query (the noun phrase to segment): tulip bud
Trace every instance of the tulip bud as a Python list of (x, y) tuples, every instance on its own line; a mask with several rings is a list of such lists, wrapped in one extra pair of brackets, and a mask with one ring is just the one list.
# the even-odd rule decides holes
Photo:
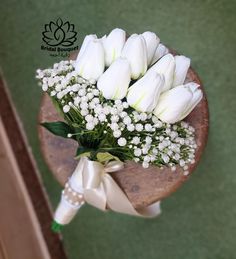
[(157, 105), (153, 113), (160, 119), (165, 122), (168, 123), (175, 123), (179, 121), (184, 119), (194, 108), (200, 101), (201, 100), (203, 95), (201, 90), (197, 88), (200, 86), (196, 84), (192, 82), (192, 83), (187, 84), (185, 85), (181, 85), (171, 89), (171, 90), (164, 92), (160, 97)]
[(156, 107), (153, 113), (160, 119), (164, 122), (169, 123), (174, 123), (182, 119), (182, 115), (188, 106), (188, 105), (191, 101), (193, 95), (190, 89), (181, 85), (163, 93), (160, 97)]
[(155, 33), (147, 31), (148, 32), (144, 32), (142, 35), (144, 38), (146, 43), (147, 49), (147, 64), (149, 65), (151, 62), (155, 52), (157, 48), (160, 41), (160, 40)]
[(106, 66), (110, 66), (113, 61), (120, 57), (121, 53), (122, 50), (126, 40), (126, 33), (124, 30), (117, 28), (113, 30), (112, 30), (109, 35), (102, 40), (103, 42), (104, 49), (105, 53), (105, 62)]
[(135, 109), (140, 112), (152, 112), (155, 107), (157, 102), (163, 86), (164, 86), (164, 76), (157, 73), (153, 71), (147, 73), (140, 79), (131, 86), (128, 92), (127, 99), (128, 104)]
[(165, 78), (165, 82), (162, 92), (169, 90), (172, 87), (174, 74), (175, 68), (175, 60), (172, 54), (168, 54), (164, 56), (161, 59), (149, 69), (148, 72), (150, 71), (154, 71), (160, 74), (163, 74)]
[(97, 36), (94, 34), (90, 34), (92, 35), (88, 35), (85, 37), (80, 49), (80, 50), (78, 54), (77, 59), (81, 56), (89, 42), (92, 40), (97, 39)]
[(145, 73), (147, 69), (147, 50), (146, 43), (142, 35), (141, 35), (134, 34), (130, 36), (126, 42), (122, 51), (121, 56), (127, 58), (130, 64), (131, 68), (131, 75), (132, 79), (136, 79), (145, 74)]
[(182, 115), (181, 120), (185, 118), (197, 105), (201, 100), (203, 96), (203, 92), (199, 88), (200, 85), (197, 84), (193, 82), (191, 82), (184, 85), (184, 86), (189, 88), (192, 92), (193, 96), (186, 109)]
[(151, 63), (151, 65), (155, 63), (155, 62), (161, 58), (169, 52), (168, 48), (167, 48), (162, 44), (160, 43), (157, 48), (153, 56)]
[(82, 77), (88, 80), (93, 79), (97, 80), (102, 73), (103, 73), (105, 65), (104, 56), (104, 51), (102, 43), (100, 40), (94, 40), (96, 39), (89, 41), (86, 47), (81, 56), (77, 57), (77, 59), (75, 63), (75, 69), (81, 77)]
[(126, 96), (128, 88), (131, 78), (131, 71), (129, 63), (127, 59), (123, 58), (117, 58), (111, 65), (100, 77), (97, 83), (98, 88), (106, 99), (111, 99), (115, 100), (118, 99), (122, 99)]
[(188, 70), (190, 66), (190, 59), (186, 57), (181, 55), (182, 56), (175, 56), (175, 64), (176, 62), (175, 72), (174, 76), (173, 87), (180, 85), (182, 85), (184, 83)]

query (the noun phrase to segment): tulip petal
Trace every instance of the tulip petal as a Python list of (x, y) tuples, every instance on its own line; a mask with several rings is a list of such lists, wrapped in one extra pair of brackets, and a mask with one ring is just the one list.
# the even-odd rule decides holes
[(161, 59), (150, 68), (149, 68), (148, 72), (150, 71), (154, 71), (160, 74), (163, 74), (165, 78), (165, 84), (162, 90), (162, 92), (169, 90), (172, 86), (174, 74), (175, 68), (175, 60), (172, 54), (168, 54), (164, 56)]
[(182, 85), (184, 83), (188, 70), (190, 66), (190, 59), (186, 57), (181, 55), (182, 56), (175, 56), (175, 63), (176, 63), (174, 76), (173, 87), (180, 85)]
[(194, 82), (190, 82), (184, 85), (184, 86), (189, 88), (193, 93), (200, 87), (200, 85)]
[(80, 49), (80, 50), (78, 54), (77, 59), (82, 55), (88, 44), (91, 40), (97, 39), (97, 35), (93, 34), (89, 35), (88, 35), (85, 37)]
[(77, 57), (77, 59), (75, 63), (75, 71), (77, 71), (80, 76), (88, 80), (93, 79), (97, 80), (99, 77), (103, 72), (105, 67), (104, 52), (103, 46), (101, 40), (94, 39), (94, 40), (89, 41), (86, 47), (81, 56)]
[(182, 114), (187, 108), (192, 99), (193, 95), (193, 94), (189, 88), (182, 85), (174, 88), (161, 94), (157, 105), (153, 113), (160, 119), (165, 122), (168, 123), (174, 123), (181, 120), (182, 118)]
[(147, 31), (147, 32), (142, 33), (142, 35), (144, 38), (146, 43), (147, 49), (147, 64), (149, 65), (151, 62), (153, 58), (155, 52), (159, 44), (160, 40), (159, 38), (155, 33)]
[(154, 63), (165, 55), (168, 54), (169, 51), (167, 47), (160, 43), (159, 44), (153, 56), (151, 63), (152, 66)]
[(103, 44), (105, 52), (105, 62), (106, 66), (110, 66), (112, 62), (116, 60), (120, 55), (126, 40), (126, 33), (124, 30), (117, 28), (113, 30), (112, 30), (109, 35), (105, 38), (103, 40)]
[(192, 99), (191, 100), (185, 110), (182, 114), (181, 116), (181, 120), (185, 118), (185, 117), (191, 113), (191, 112), (197, 105), (201, 100), (203, 97), (203, 92), (199, 89), (199, 85), (193, 82), (190, 83), (186, 84), (185, 83), (185, 87), (187, 87), (192, 91), (193, 95)]
[(122, 99), (126, 96), (129, 85), (131, 78), (131, 71), (129, 63), (127, 59), (123, 58), (117, 58), (111, 65), (100, 77), (98, 80), (97, 85), (98, 89), (102, 92), (103, 96), (107, 99), (111, 99), (115, 100), (118, 99)]
[(138, 111), (143, 112), (152, 112), (155, 107), (157, 102), (160, 95), (160, 93), (164, 84), (164, 76), (160, 75), (153, 71), (149, 73), (147, 73), (140, 79), (130, 87), (127, 97), (127, 101), (131, 107), (132, 107)]
[(147, 50), (146, 43), (142, 35), (141, 35), (134, 34), (130, 36), (126, 42), (122, 51), (121, 56), (127, 58), (130, 64), (131, 68), (131, 75), (132, 79), (138, 79), (140, 76), (144, 75), (147, 69)]

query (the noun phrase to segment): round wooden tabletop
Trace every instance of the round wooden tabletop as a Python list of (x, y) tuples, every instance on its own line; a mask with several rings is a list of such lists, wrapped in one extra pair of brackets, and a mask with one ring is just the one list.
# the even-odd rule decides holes
[[(189, 177), (198, 163), (202, 154), (207, 141), (208, 129), (209, 124), (207, 98), (204, 92), (204, 97), (191, 113), (185, 120), (191, 124), (195, 129), (197, 148), (196, 152), (195, 163), (189, 166), (189, 174), (184, 176), (184, 171), (178, 166), (176, 171), (171, 171), (170, 168), (165, 167), (161, 169), (155, 166), (151, 166), (147, 169), (145, 169), (139, 164), (131, 161), (127, 161), (123, 170), (111, 174), (113, 178), (126, 194), (134, 207), (139, 208), (149, 205), (168, 196), (179, 188)], [(39, 125), (38, 130), (42, 153), (52, 173), (62, 186), (68, 179), (78, 163), (74, 158), (77, 147), (77, 143), (75, 141), (56, 136), (52, 134)], [(43, 95), (39, 114), (39, 122), (48, 122), (62, 120), (62, 119), (57, 113), (49, 97), (45, 94)], [(192, 68), (190, 68), (187, 75), (187, 81), (193, 81), (199, 84), (202, 90), (204, 89), (198, 76)]]

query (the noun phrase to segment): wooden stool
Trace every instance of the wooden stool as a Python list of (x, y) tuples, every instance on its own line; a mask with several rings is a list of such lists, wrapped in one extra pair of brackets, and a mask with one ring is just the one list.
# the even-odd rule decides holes
[[(148, 169), (143, 169), (142, 165), (131, 161), (127, 161), (123, 170), (111, 174), (113, 178), (126, 194), (134, 207), (139, 208), (149, 205), (168, 196), (179, 188), (187, 179), (197, 165), (199, 161), (207, 140), (208, 130), (208, 107), (205, 92), (203, 99), (185, 120), (191, 124), (195, 129), (197, 147), (195, 159), (195, 163), (189, 166), (189, 175), (185, 175), (182, 169), (177, 166), (177, 170), (173, 172), (173, 171), (166, 167), (162, 169), (151, 165)], [(56, 136), (52, 134), (39, 125), (38, 130), (42, 152), (47, 164), (55, 177), (63, 187), (78, 163), (74, 158), (77, 147), (77, 143), (75, 141)], [(62, 119), (57, 113), (49, 97), (45, 94), (43, 95), (39, 114), (39, 122), (48, 122), (62, 120)], [(190, 68), (187, 75), (187, 81), (193, 81), (201, 85), (202, 90), (204, 89), (198, 76), (192, 68)]]

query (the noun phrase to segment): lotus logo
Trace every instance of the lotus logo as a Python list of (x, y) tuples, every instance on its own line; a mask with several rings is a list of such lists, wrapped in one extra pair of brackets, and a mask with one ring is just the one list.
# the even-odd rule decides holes
[(68, 21), (64, 23), (60, 18), (53, 22), (52, 21), (48, 24), (45, 24), (44, 29), (45, 27), (45, 31), (41, 34), (43, 34), (43, 36), (42, 40), (48, 45), (52, 47), (59, 46), (59, 45), (67, 47), (72, 46), (77, 39), (76, 37), (77, 33), (77, 32), (74, 31), (74, 24), (70, 24)]

